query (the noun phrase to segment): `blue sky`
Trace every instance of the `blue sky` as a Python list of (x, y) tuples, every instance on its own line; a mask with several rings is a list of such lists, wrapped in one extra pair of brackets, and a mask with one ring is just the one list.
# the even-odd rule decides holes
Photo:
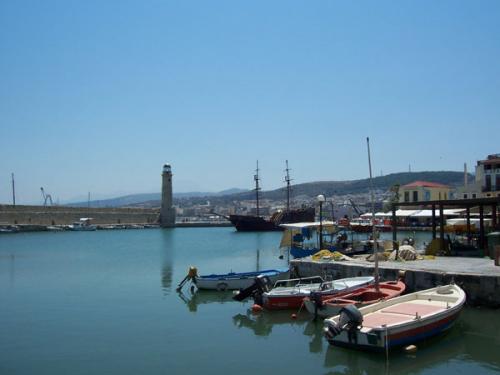
[(500, 1), (491, 1), (215, 1), (0, 1), (0, 203), (11, 202), (10, 173), (15, 172), (18, 203), (40, 203), (40, 186), (62, 201), (90, 193), (95, 197), (159, 191), (161, 167), (166, 161), (173, 165), (175, 191), (216, 191), (231, 187), (251, 188), (256, 159), (260, 161), (263, 189), (282, 187), (284, 163), (288, 158), (295, 182), (354, 179), (368, 177), (365, 137), (370, 135), (373, 167), (376, 175), (411, 170), (462, 170), (465, 161), (471, 171), (476, 160), (500, 151), (498, 138), (500, 123)]

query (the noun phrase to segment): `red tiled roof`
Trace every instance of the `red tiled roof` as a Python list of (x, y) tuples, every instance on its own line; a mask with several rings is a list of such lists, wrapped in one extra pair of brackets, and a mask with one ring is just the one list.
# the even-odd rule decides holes
[(416, 181), (409, 184), (402, 186), (406, 188), (419, 187), (444, 188), (448, 188), (448, 186), (443, 184), (431, 182), (421, 181)]

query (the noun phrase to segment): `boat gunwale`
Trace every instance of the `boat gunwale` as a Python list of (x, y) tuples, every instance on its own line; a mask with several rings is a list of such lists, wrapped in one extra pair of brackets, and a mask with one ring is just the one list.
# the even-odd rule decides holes
[(235, 273), (237, 272), (232, 272), (224, 274), (215, 274), (196, 276), (196, 280), (207, 280), (205, 281), (214, 280), (227, 280), (242, 279), (255, 278), (256, 276), (263, 275), (273, 277), (282, 274), (286, 274), (290, 270), (269, 269), (269, 270), (258, 271)]

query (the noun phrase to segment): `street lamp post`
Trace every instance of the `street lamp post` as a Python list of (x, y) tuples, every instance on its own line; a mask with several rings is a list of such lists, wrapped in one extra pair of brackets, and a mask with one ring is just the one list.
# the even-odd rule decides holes
[(323, 242), (322, 223), (322, 205), (324, 201), (325, 203), (325, 196), (321, 194), (317, 196), (317, 200), (319, 203), (319, 216), (320, 220), (319, 231), (319, 250), (322, 250), (323, 248)]

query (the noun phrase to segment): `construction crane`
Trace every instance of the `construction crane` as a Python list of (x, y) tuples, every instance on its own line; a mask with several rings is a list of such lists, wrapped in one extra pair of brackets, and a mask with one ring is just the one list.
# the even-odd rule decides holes
[(51, 206), (53, 205), (53, 201), (51, 195), (49, 194), (45, 194), (44, 188), (42, 186), (40, 189), (41, 191), (44, 203), (44, 206), (47, 206), (47, 201), (49, 201)]
[(358, 216), (360, 216), (362, 214), (360, 210), (358, 208), (354, 202), (350, 197), (348, 200)]

